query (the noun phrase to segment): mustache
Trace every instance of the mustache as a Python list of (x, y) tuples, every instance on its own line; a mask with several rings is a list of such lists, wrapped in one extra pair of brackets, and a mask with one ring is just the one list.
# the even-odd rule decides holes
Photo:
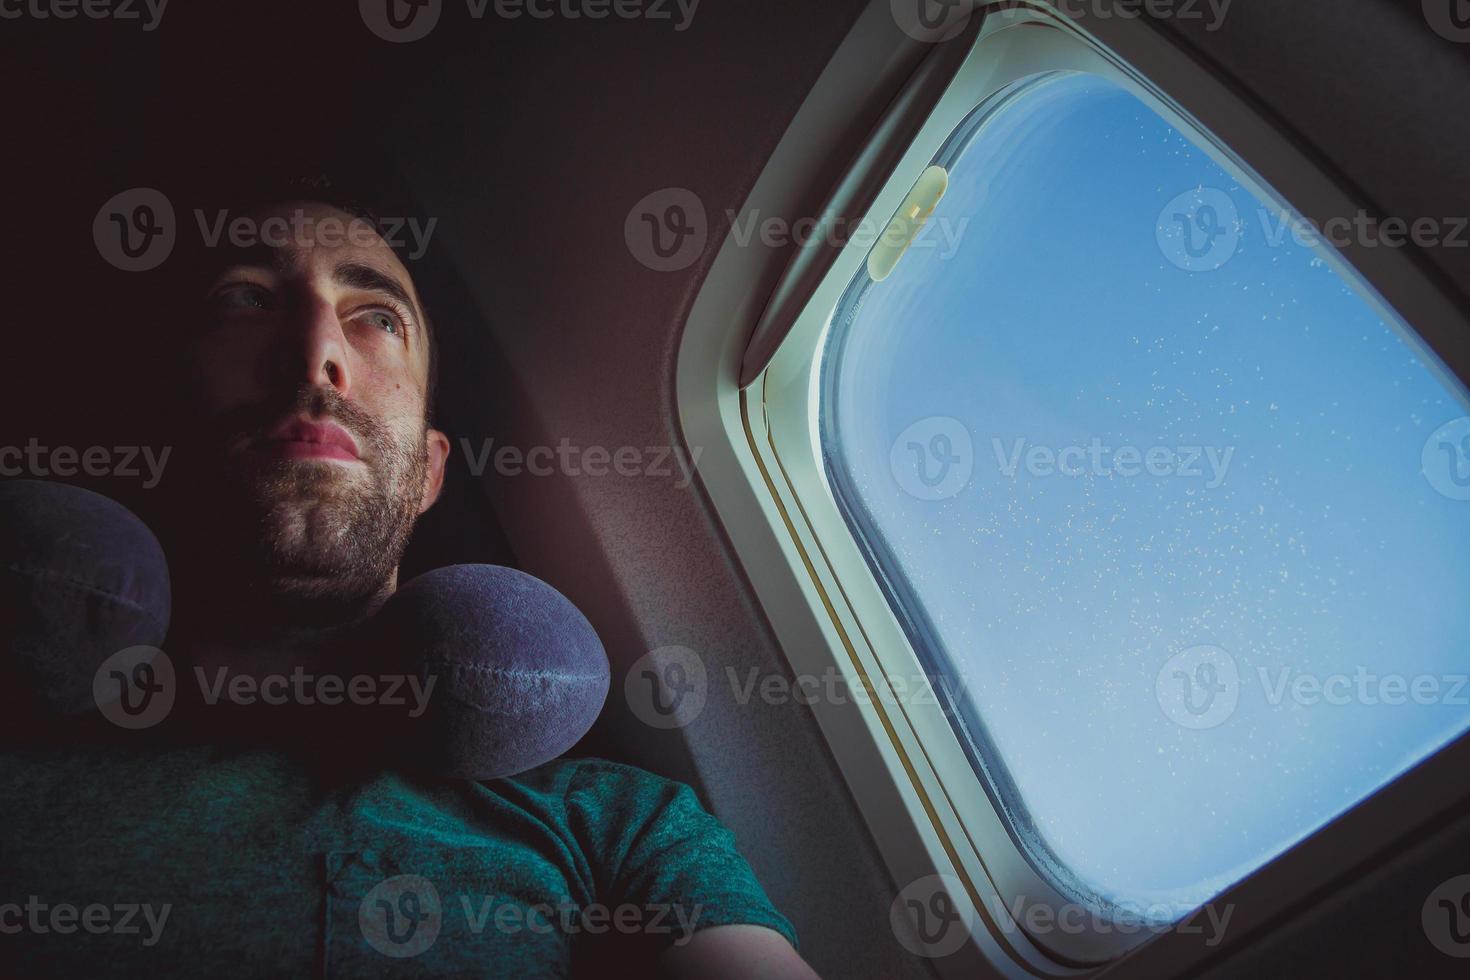
[(275, 398), (229, 410), (204, 424), (205, 444), (226, 447), (239, 443), (247, 444), (257, 442), (286, 418), (302, 416), (317, 422), (330, 420), (346, 429), (356, 440), (364, 456), (378, 456), (390, 439), (387, 427), (374, 416), (349, 402), (332, 387), (303, 385), (294, 391)]

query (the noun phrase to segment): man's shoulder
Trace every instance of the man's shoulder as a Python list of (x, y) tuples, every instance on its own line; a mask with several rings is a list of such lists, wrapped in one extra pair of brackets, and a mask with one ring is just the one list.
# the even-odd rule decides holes
[(689, 784), (632, 765), (594, 757), (561, 758), (515, 777), (523, 787), (560, 794), (565, 805), (560, 815), (585, 850), (596, 880), (620, 903), (637, 908), (682, 908), (697, 916), (700, 928), (717, 925), (755, 924), (778, 931), (795, 947), (798, 941), (792, 924), (775, 909), (739, 848), (733, 833), (701, 802)]
[(627, 828), (655, 824), (663, 830), (723, 834), (723, 828), (707, 809), (689, 784), (636, 766), (600, 757), (563, 757), (511, 778), (501, 791), (503, 796), (513, 786), (541, 797), (543, 802), (550, 802), (569, 820), (579, 815), (586, 824), (616, 825)]

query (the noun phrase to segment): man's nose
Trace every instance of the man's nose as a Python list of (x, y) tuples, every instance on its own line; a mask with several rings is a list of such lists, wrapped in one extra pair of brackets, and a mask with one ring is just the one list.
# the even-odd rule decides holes
[(349, 395), (352, 380), (349, 367), (349, 345), (333, 303), (313, 293), (297, 297), (291, 307), (276, 363), (279, 382), (293, 389), (304, 384), (333, 387), (341, 396)]

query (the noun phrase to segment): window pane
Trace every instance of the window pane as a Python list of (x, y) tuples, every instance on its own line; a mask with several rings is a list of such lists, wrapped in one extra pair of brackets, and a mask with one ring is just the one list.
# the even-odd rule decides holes
[(1185, 909), (1203, 903), (1464, 731), (1470, 723), (1466, 646), (1470, 614), (1470, 424), (1462, 389), (1372, 294), (1204, 152), (1128, 91), (1100, 77), (1061, 72), (1029, 80), (976, 112), (939, 155), (952, 183), (918, 243), (881, 284), (861, 275), (836, 313), (824, 356), (821, 430), (832, 487), (921, 655), (954, 694), (954, 724), (1032, 863), (1075, 896)]

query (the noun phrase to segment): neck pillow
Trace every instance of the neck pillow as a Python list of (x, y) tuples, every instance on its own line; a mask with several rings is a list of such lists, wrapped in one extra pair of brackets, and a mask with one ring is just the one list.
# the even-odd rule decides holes
[[(331, 659), (345, 676), (391, 678), (427, 696), (359, 709), (353, 703), (293, 705), (278, 714), (310, 733), (343, 736), (316, 740), (335, 747), (345, 744), (401, 768), (460, 779), (485, 780), (515, 775), (564, 754), (587, 732), (600, 712), (609, 688), (610, 666), (594, 629), (570, 601), (540, 579), (508, 567), (458, 564), (424, 573), (399, 589), (372, 618), (347, 633), (346, 651)], [(0, 482), (0, 708), (13, 718), (57, 724), (98, 712), (117, 721), (116, 704), (100, 692), (115, 689), (120, 700), (145, 687), (193, 686), (194, 672), (158, 663), (171, 616), (171, 592), (164, 552), (152, 532), (129, 510), (101, 495), (65, 484), (16, 480)], [(261, 704), (247, 713), (252, 724), (269, 724), (273, 707)], [(195, 716), (216, 711), (194, 699)]]
[(0, 481), (0, 644), (4, 649), (0, 665), (0, 701), (12, 714), (74, 717), (95, 709), (90, 673), (116, 652), (132, 646), (161, 646), (170, 620), (170, 583), (163, 551), (154, 535), (130, 511), (106, 497), (64, 484), (24, 480)]

